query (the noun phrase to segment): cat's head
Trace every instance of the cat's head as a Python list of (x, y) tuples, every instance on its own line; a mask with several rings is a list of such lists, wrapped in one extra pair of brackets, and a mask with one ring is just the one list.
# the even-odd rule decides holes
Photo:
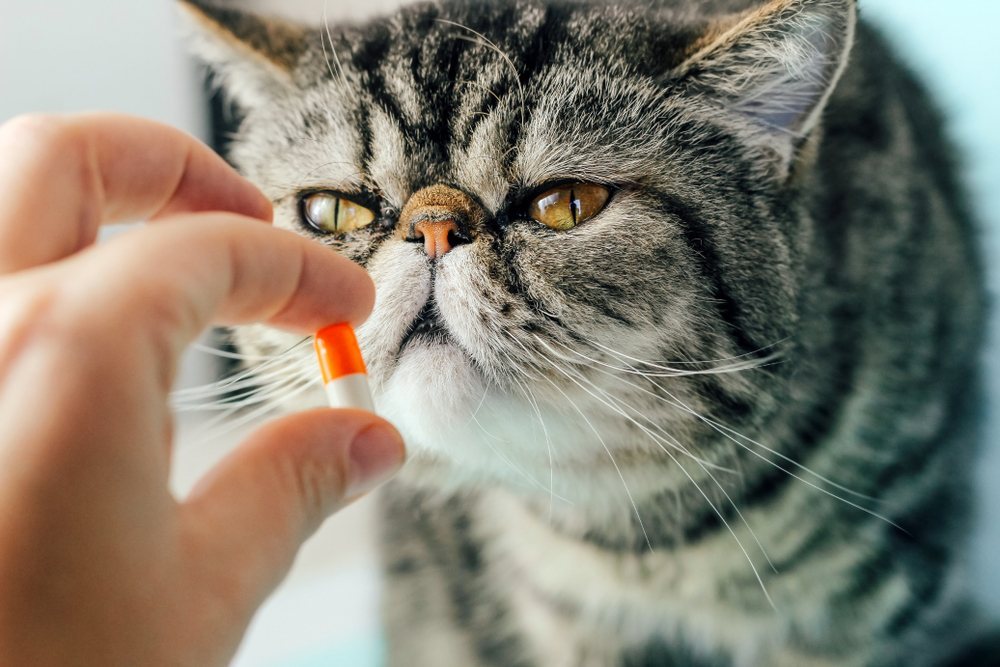
[[(823, 108), (846, 62), (854, 28), (854, 0), (774, 0), (770, 2), (593, 2), (516, 0), (508, 2), (447, 2), (413, 5), (365, 24), (303, 27), (228, 10), (187, 6), (200, 28), (199, 48), (245, 117), (231, 153), (238, 166), (274, 200), (277, 225), (298, 231), (366, 266), (377, 284), (376, 311), (359, 331), (380, 412), (399, 426), (409, 440), (414, 476), (443, 486), (496, 481), (579, 503), (600, 488), (620, 495), (624, 479), (635, 496), (749, 455), (725, 440), (727, 427), (750, 429), (781, 402), (786, 370), (780, 365), (753, 371), (796, 335), (802, 247), (811, 229), (800, 200), (810, 181), (811, 149)], [(319, 387), (302, 392), (315, 375), (311, 350), (299, 345), (261, 374), (294, 405), (320, 401)], [(252, 326), (237, 333), (240, 346), (254, 353), (277, 354), (293, 346), (295, 338)], [(744, 10), (740, 13), (709, 10), (713, 4)]]

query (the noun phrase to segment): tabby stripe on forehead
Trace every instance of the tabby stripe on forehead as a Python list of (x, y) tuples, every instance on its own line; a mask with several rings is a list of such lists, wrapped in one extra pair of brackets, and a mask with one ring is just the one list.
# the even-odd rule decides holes
[(367, 78), (367, 84), (366, 89), (372, 100), (371, 106), (375, 107), (384, 112), (389, 119), (395, 122), (402, 136), (411, 136), (414, 132), (394, 95), (387, 90), (385, 77), (381, 70), (373, 70)]
[[(465, 118), (456, 118), (453, 124), (453, 132), (463, 149), (468, 149), (479, 127), (491, 119), (491, 104), (495, 111), (507, 98), (513, 98), (513, 112), (506, 125), (508, 146), (516, 146), (522, 131), (522, 113), (525, 121), (529, 117), (533, 99), (529, 89), (533, 79), (544, 78), (548, 72), (542, 68), (544, 61), (548, 56), (547, 45), (556, 43), (564, 36), (558, 20), (562, 15), (556, 7), (544, 6), (541, 19), (535, 27), (525, 35), (522, 43), (515, 45), (516, 51), (491, 36), (486, 35), (506, 57), (510, 58), (513, 68), (487, 44), (470, 43), (468, 48), (482, 50), (481, 61), (492, 67), (500, 68), (501, 75), (497, 84), (487, 89), (480, 89), (483, 104), (477, 112), (471, 113)], [(518, 28), (526, 27), (526, 18), (518, 22)], [(471, 71), (470, 76), (482, 76), (480, 71)], [(462, 32), (461, 28), (453, 26), (455, 32)], [(477, 61), (480, 69), (486, 66)], [(508, 33), (506, 37), (511, 38), (514, 33)], [(509, 154), (504, 151), (504, 159)]]

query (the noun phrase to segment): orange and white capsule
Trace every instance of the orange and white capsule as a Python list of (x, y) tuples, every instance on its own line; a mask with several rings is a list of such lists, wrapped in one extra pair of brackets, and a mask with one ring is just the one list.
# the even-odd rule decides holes
[(354, 408), (374, 412), (374, 405), (367, 378), (366, 369), (356, 337), (351, 326), (345, 323), (339, 323), (323, 328), (314, 335), (314, 344), (330, 406), (336, 408)]

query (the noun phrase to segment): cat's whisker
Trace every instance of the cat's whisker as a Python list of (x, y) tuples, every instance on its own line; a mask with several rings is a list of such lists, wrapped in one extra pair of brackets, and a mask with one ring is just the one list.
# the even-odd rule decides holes
[[(232, 408), (212, 419), (200, 425), (200, 437), (192, 444), (197, 445), (203, 445), (238, 430), (247, 424), (257, 420), (270, 413), (280, 409), (280, 403), (276, 401), (266, 401), (260, 406), (253, 410), (248, 411), (237, 419), (230, 419), (235, 414), (239, 412), (244, 408)], [(319, 385), (313, 379), (282, 385), (279, 392), (274, 393), (284, 399), (292, 399)]]
[(177, 390), (171, 394), (172, 400), (183, 401), (188, 401), (217, 396), (221, 396), (250, 387), (259, 386), (272, 379), (284, 377), (289, 371), (287, 367), (278, 366), (266, 372), (257, 372), (257, 369), (243, 371), (223, 379), (203, 385)]
[(543, 433), (543, 437), (545, 441), (549, 465), (549, 490), (550, 494), (548, 516), (549, 523), (551, 524), (553, 518), (554, 502), (554, 471), (555, 467), (552, 447), (552, 443), (539, 406), (533, 392), (531, 391), (530, 387), (526, 387), (528, 394), (529, 401), (537, 417)]
[(489, 394), (490, 388), (488, 385), (484, 390), (483, 394), (476, 408), (472, 413), (469, 420), (466, 422), (466, 426), (473, 421), (478, 415), (480, 411), (484, 405), (487, 397)]
[[(541, 373), (537, 376), (549, 383), (566, 401), (583, 420), (598, 439), (612, 464), (622, 484), (627, 498), (632, 508), (648, 548), (652, 552), (653, 548), (633, 495), (628, 485), (624, 475), (602, 435), (582, 410), (561, 387), (545, 374)], [(522, 348), (530, 360), (536, 357), (519, 340), (508, 334), (507, 338)], [(521, 368), (515, 364), (512, 364), (512, 368)]]
[[(877, 502), (876, 498), (853, 490), (815, 472), (791, 458), (741, 434), (725, 425), (701, 415), (675, 397), (659, 383), (642, 373), (637, 373), (647, 378), (652, 384), (669, 395), (674, 403), (638, 384), (627, 380), (619, 375), (597, 368), (598, 371), (630, 386), (661, 401), (665, 401), (674, 407), (681, 408), (709, 425), (740, 447), (748, 448), (744, 445), (722, 431), (728, 431), (738, 437), (746, 440), (772, 454), (779, 457), (798, 468), (829, 485), (850, 494), (866, 500)], [(784, 472), (791, 475), (797, 479), (802, 479), (758, 453), (753, 451), (755, 455)], [(563, 346), (569, 351), (584, 356), (578, 351), (568, 346)]]
[(622, 471), (614, 457), (610, 449), (599, 432), (586, 415), (572, 399), (553, 381), (549, 378), (543, 376), (544, 379), (565, 398), (567, 402), (580, 416), (597, 437), (608, 457), (615, 469), (622, 484), (629, 502), (630, 503), (650, 553), (654, 551), (650, 540), (636, 503)]
[(329, 40), (330, 54), (335, 62), (340, 75), (341, 81), (344, 86), (345, 90), (349, 88), (349, 84), (347, 80), (345, 72), (337, 54), (329, 24), (328, 15), (328, 8), (329, 0), (324, 0), (322, 15), (323, 29), (320, 36), (324, 58), (332, 79), (337, 79), (330, 58), (326, 50), (326, 40)]
[[(708, 467), (731, 474), (736, 474), (736, 471), (702, 459), (691, 452), (661, 426), (643, 415), (640, 411), (636, 410), (651, 426), (661, 432), (669, 441), (670, 446), (696, 461), (699, 465)], [(652, 433), (644, 426), (629, 416), (619, 412), (631, 422), (649, 436), (662, 448), (664, 447), (659, 437)], [(554, 350), (542, 339), (536, 336), (536, 341), (543, 346), (558, 359), (569, 362), (571, 361)], [(599, 391), (604, 392), (581, 374), (575, 374)], [(558, 367), (552, 359), (547, 359), (557, 370), (564, 371)], [(607, 371), (600, 371), (610, 375)]]
[[(718, 468), (727, 472), (736, 472), (723, 467), (704, 463), (700, 457), (691, 456), (724, 496), (750, 534), (772, 571), (778, 572), (767, 551), (743, 514), (738, 505), (715, 475), (711, 472), (710, 468)], [(643, 416), (639, 410), (616, 398), (609, 393), (601, 389), (594, 383), (581, 375), (577, 376), (608, 399), (624, 409), (630, 409), (639, 415)], [(682, 447), (680, 443), (658, 425), (646, 418), (652, 424), (660, 431), (676, 443), (678, 447)], [(667, 452), (678, 466), (683, 467), (673, 454)], [(685, 474), (691, 479), (686, 470)]]
[(460, 82), (461, 84), (472, 85), (479, 88), (485, 92), (491, 95), (497, 102), (498, 107), (502, 105), (502, 100), (498, 94), (486, 85), (473, 80), (465, 79)]
[(819, 474), (789, 457), (748, 437), (725, 425), (702, 415), (688, 406), (659, 383), (649, 380), (652, 384), (669, 396), (671, 401), (649, 390), (614, 374), (607, 373), (618, 380), (687, 412), (708, 425), (735, 444), (745, 449), (783, 472), (840, 500), (865, 511), (895, 526), (896, 524), (881, 516), (811, 483), (751, 449), (741, 442), (736, 440), (733, 436), (747, 441), (773, 455), (778, 457), (808, 474), (835, 488), (857, 497), (874, 502), (878, 502), (877, 498), (858, 492)]
[[(664, 450), (673, 461), (698, 491), (725, 526), (744, 554), (764, 594), (772, 608), (776, 608), (757, 568), (741, 541), (717, 505), (710, 499), (701, 486), (677, 458), (670, 451)], [(770, 568), (777, 574), (777, 569), (760, 540), (737, 504), (711, 471), (698, 457), (692, 457), (723, 495), (751, 536)], [(610, 395), (585, 378), (580, 378), (589, 384), (597, 391), (616, 403), (625, 406), (623, 402), (617, 401)]]
[(310, 376), (303, 374), (297, 374), (263, 388), (256, 385), (244, 392), (213, 400), (206, 399), (172, 403), (172, 408), (179, 412), (204, 412), (244, 408), (281, 397), (281, 392), (289, 385), (306, 379)]
[(256, 355), (244, 354), (221, 349), (198, 343), (194, 343), (189, 346), (190, 349), (212, 356), (246, 362), (259, 362), (268, 361), (279, 358), (282, 355)]
[(238, 392), (244, 389), (262, 388), (273, 379), (279, 381), (301, 373), (303, 369), (298, 367), (296, 360), (289, 358), (289, 353), (296, 351), (294, 347), (272, 359), (242, 370), (210, 383), (173, 391), (170, 396), (171, 402), (179, 404), (203, 401), (219, 397), (226, 397), (234, 392)]
[(661, 366), (666, 372), (651, 372), (637, 369), (626, 362), (624, 367), (608, 363), (591, 357), (574, 348), (564, 345), (566, 349), (581, 357), (581, 361), (566, 359), (567, 363), (594, 365), (602, 366), (618, 372), (642, 376), (648, 378), (665, 378), (732, 374), (760, 368), (777, 361), (777, 356), (771, 356), (760, 359), (746, 360), (720, 367), (700, 370), (687, 370), (677, 369)]
[[(754, 562), (740, 539), (721, 511), (699, 484), (673, 453), (664, 448), (657, 438), (647, 430), (640, 426), (646, 434), (653, 439), (678, 467), (701, 495), (729, 532), (746, 558), (749, 565), (771, 607), (777, 609)], [(772, 570), (777, 571), (774, 565), (753, 529), (729, 494), (708, 469), (697, 457), (692, 456), (702, 469), (718, 487), (735, 511), (751, 535)], [(638, 426), (638, 423), (623, 411), (614, 407), (610, 403), (591, 392), (566, 371), (550, 360), (553, 367), (562, 373), (584, 391)], [(595, 384), (578, 374), (574, 373), (583, 381), (590, 385), (594, 390), (610, 400), (614, 400), (610, 395)]]
[(171, 393), (171, 400), (179, 403), (196, 401), (218, 396), (224, 396), (243, 389), (262, 386), (273, 379), (281, 379), (292, 373), (296, 373), (293, 362), (283, 365), (278, 363), (289, 361), (281, 357), (253, 368), (247, 369), (226, 378), (207, 384), (178, 390)]
[(907, 532), (895, 522), (881, 514), (826, 489), (764, 456), (737, 438), (743, 439), (777, 457), (830, 486), (863, 499), (878, 502), (878, 499), (855, 491), (828, 478), (814, 471), (791, 458), (748, 437), (721, 423), (700, 414), (660, 385), (655, 385), (670, 397), (670, 400), (616, 375), (618, 380), (658, 398), (665, 403), (690, 414), (704, 423), (724, 437), (749, 453), (795, 479), (826, 495), (857, 509), (894, 527)]
[[(486, 440), (484, 442), (491, 451), (494, 454), (503, 462), (524, 479), (532, 486), (541, 490), (550, 492), (550, 499), (554, 496), (567, 503), (572, 505), (571, 501), (555, 493), (551, 487), (547, 488), (544, 484), (522, 468), (516, 464), (493, 444)], [(501, 444), (505, 444), (506, 441), (487, 430), (478, 417), (478, 407), (476, 412), (474, 412), (471, 419), (486, 436)], [(480, 407), (483, 403), (481, 400)]]
[[(527, 485), (542, 489), (545, 488), (543, 484), (517, 465), (494, 445), (487, 440), (483, 441), (493, 454), (499, 458), (503, 463), (529, 483)], [(473, 416), (473, 421), (482, 432), (487, 437), (501, 443), (505, 442), (500, 438), (486, 429), (477, 416)]]
[[(522, 388), (526, 398), (532, 407), (541, 427), (546, 446), (549, 464), (549, 504), (548, 519), (551, 525), (553, 517), (555, 492), (554, 491), (554, 460), (551, 439), (539, 406), (536, 398), (528, 385), (516, 380)], [(509, 356), (501, 350), (500, 354), (507, 359), (510, 368), (517, 369), (518, 367)], [(522, 375), (528, 378), (527, 374), (521, 371)]]
[(620, 372), (652, 378), (667, 378), (720, 375), (741, 373), (750, 370), (755, 370), (777, 362), (778, 357), (769, 357), (757, 360), (743, 361), (724, 366), (699, 370), (689, 370), (671, 369), (667, 371), (644, 371), (630, 366), (618, 367), (580, 354), (588, 361)]
[(280, 395), (281, 389), (289, 384), (311, 378), (313, 374), (305, 372), (301, 371), (288, 371), (279, 376), (276, 381), (259, 384), (255, 382), (248, 384), (246, 390), (235, 394), (226, 393), (220, 398), (209, 396), (180, 399), (172, 399), (172, 407), (179, 411), (201, 411), (244, 406), (261, 402)]
[(595, 341), (587, 341), (587, 343), (608, 353), (624, 361), (628, 361), (653, 368), (666, 371), (675, 371), (674, 365), (711, 365), (719, 363), (741, 360), (751, 357), (756, 361), (774, 361), (781, 355), (781, 351), (777, 350), (762, 359), (758, 358), (761, 353), (772, 348), (776, 348), (786, 342), (789, 338), (785, 338), (769, 345), (761, 347), (756, 350), (739, 355), (711, 360), (697, 361), (693, 360), (664, 362), (653, 362), (634, 357), (614, 349)]
[[(696, 456), (661, 426), (644, 415), (639, 410), (629, 407), (638, 414), (667, 439), (667, 444), (687, 457), (697, 462), (700, 466), (735, 475), (737, 471), (706, 460)], [(666, 451), (661, 437), (654, 433), (650, 432), (648, 428), (630, 416), (612, 406), (606, 404), (641, 430), (652, 439), (662, 449)], [(580, 373), (573, 373), (577, 377), (588, 384), (601, 394), (610, 398), (610, 395)], [(547, 359), (554, 367), (564, 373), (570, 369), (560, 369), (552, 359)], [(617, 403), (625, 404), (617, 399), (612, 399)], [(546, 345), (544, 341), (538, 340), (542, 345)]]

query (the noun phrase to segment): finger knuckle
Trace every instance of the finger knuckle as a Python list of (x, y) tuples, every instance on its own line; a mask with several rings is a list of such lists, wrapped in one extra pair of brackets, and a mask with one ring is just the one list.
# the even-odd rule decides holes
[(60, 325), (61, 318), (58, 314), (60, 297), (58, 290), (45, 286), (35, 286), (31, 289), (3, 290), (0, 294), (0, 366), (6, 369), (29, 349), (38, 349), (42, 346), (48, 346), (55, 350), (69, 349), (68, 341), (59, 339), (65, 338), (65, 327)]
[(53, 152), (74, 152), (80, 149), (81, 145), (80, 133), (76, 129), (73, 123), (61, 116), (53, 114), (30, 113), (17, 116), (0, 126), (0, 138), (7, 141), (29, 142), (36, 151)]
[(287, 460), (286, 465), (286, 478), (291, 486), (291, 491), (299, 503), (308, 524), (314, 524), (322, 520), (339, 501), (345, 482), (343, 470), (330, 462), (307, 458), (303, 460)]

